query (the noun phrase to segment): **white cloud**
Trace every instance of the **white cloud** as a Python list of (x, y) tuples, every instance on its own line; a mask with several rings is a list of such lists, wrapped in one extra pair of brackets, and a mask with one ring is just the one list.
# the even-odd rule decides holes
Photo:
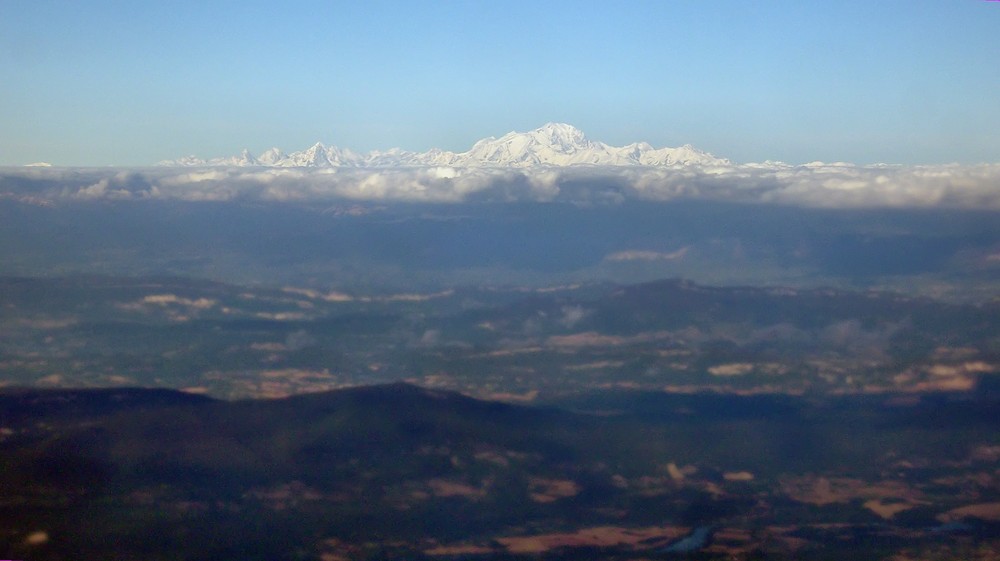
[(456, 203), (474, 201), (556, 201), (580, 204), (614, 204), (629, 200), (665, 201), (679, 198), (837, 208), (883, 207), (935, 207), (1000, 209), (1000, 164), (915, 166), (828, 164), (816, 162), (799, 166), (768, 162), (763, 164), (661, 167), (609, 167), (589, 166), (514, 168), (417, 167), (365, 169), (349, 168), (246, 168), (107, 170), (52, 168), (10, 168), (0, 173), (0, 195), (18, 196), (29, 195), (50, 199), (164, 199), (194, 201), (228, 201), (233, 200), (307, 202), (341, 200)]
[(131, 195), (126, 191), (118, 189), (113, 189), (109, 190), (109, 179), (103, 179), (95, 183), (80, 189), (74, 195), (76, 198), (85, 199), (120, 198), (127, 198)]

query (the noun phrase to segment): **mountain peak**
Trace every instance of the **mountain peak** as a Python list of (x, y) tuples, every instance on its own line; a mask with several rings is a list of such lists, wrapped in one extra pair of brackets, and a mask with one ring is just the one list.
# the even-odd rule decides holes
[(558, 123), (550, 122), (535, 130), (527, 134), (536, 138), (548, 145), (558, 149), (566, 150), (570, 150), (587, 147), (590, 143), (582, 131), (571, 125), (563, 123)]
[(257, 159), (260, 164), (268, 166), (278, 165), (286, 156), (283, 151), (276, 147), (267, 150), (260, 155)]
[(491, 137), (477, 141), (467, 152), (455, 153), (435, 149), (422, 153), (414, 153), (396, 149), (358, 154), (319, 142), (304, 151), (285, 154), (274, 148), (255, 158), (246, 151), (240, 156), (206, 161), (191, 158), (161, 163), (165, 165), (197, 165), (230, 166), (258, 165), (286, 167), (370, 167), (381, 168), (405, 166), (508, 167), (588, 165), (593, 166), (679, 166), (728, 164), (727, 160), (720, 159), (687, 145), (676, 148), (654, 148), (646, 142), (636, 142), (623, 147), (616, 147), (588, 139), (581, 130), (567, 123), (549, 122), (536, 129), (526, 132), (510, 132), (499, 138)]
[(554, 122), (549, 122), (532, 132), (554, 136), (568, 138), (585, 138), (584, 132), (570, 124)]

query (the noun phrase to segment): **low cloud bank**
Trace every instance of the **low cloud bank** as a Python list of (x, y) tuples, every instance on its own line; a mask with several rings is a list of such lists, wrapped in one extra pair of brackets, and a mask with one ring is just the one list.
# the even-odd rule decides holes
[(464, 202), (567, 202), (581, 204), (612, 204), (632, 200), (666, 201), (674, 199), (695, 199), (837, 208), (888, 207), (930, 207), (1000, 209), (1000, 164), (911, 166), (831, 164), (816, 163), (797, 166), (769, 163), (725, 166), (594, 167), (586, 166), (514, 168), (421, 167), (378, 169), (321, 168), (160, 168), (138, 169), (8, 168), (0, 170), (0, 197), (28, 202), (52, 202), (78, 200), (139, 200), (319, 202), (333, 200), (457, 203)]

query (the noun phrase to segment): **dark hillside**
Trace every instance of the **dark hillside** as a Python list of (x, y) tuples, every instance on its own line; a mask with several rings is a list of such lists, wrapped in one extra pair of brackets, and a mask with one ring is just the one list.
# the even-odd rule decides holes
[[(812, 559), (825, 547), (869, 535), (887, 548), (952, 539), (932, 530), (953, 508), (1000, 501), (990, 475), (998, 468), (1000, 441), (994, 422), (1000, 405), (990, 393), (824, 397), (692, 395), (615, 391), (582, 395), (544, 408), (481, 401), (450, 392), (393, 384), (300, 395), (282, 399), (225, 402), (163, 390), (6, 390), (0, 394), (4, 427), (0, 453), (0, 554), (39, 561), (77, 557), (117, 559), (320, 559), (323, 552), (346, 558), (423, 558), (438, 545), (456, 543), (490, 552), (490, 558), (513, 558), (519, 539), (554, 540), (568, 548), (541, 547), (549, 559), (589, 551), (598, 558), (631, 559), (651, 553), (694, 527), (725, 528), (725, 538), (791, 555), (769, 528), (801, 527), (806, 546), (795, 558)], [(590, 537), (631, 531), (650, 536), (626, 548), (610, 537), (596, 551)], [(982, 541), (993, 536), (986, 507), (976, 507), (987, 519), (970, 522)], [(28, 540), (43, 531), (44, 545), (29, 545)]]

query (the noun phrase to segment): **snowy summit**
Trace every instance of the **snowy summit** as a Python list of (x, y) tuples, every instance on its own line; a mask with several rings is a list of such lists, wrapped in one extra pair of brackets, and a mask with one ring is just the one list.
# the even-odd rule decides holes
[(467, 152), (457, 153), (435, 149), (420, 153), (396, 149), (359, 154), (349, 150), (317, 143), (304, 151), (285, 154), (277, 148), (271, 148), (255, 158), (247, 149), (237, 156), (204, 160), (191, 156), (159, 163), (163, 166), (290, 167), (308, 167), (315, 168), (338, 167), (373, 168), (437, 166), (472, 167), (517, 167), (586, 165), (601, 166), (710, 166), (729, 164), (728, 160), (722, 159), (688, 145), (675, 148), (654, 148), (644, 141), (617, 147), (588, 139), (584, 133), (571, 125), (562, 123), (548, 123), (537, 129), (527, 132), (511, 132), (499, 138), (491, 137), (478, 141)]

